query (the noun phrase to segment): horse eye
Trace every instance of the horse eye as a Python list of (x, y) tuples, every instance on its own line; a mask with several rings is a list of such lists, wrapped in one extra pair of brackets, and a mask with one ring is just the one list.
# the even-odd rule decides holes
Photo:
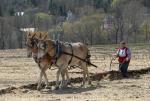
[(46, 49), (46, 43), (43, 43), (42, 46), (43, 49)]
[(44, 48), (44, 45), (42, 44), (38, 46), (42, 49)]
[(42, 44), (43, 49), (44, 48), (44, 44)]

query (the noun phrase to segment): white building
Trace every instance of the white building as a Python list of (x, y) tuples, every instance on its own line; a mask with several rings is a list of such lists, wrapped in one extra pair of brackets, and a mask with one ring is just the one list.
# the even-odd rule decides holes
[(36, 30), (36, 28), (21, 28), (20, 31), (27, 32), (35, 32)]
[(23, 16), (24, 14), (24, 12), (17, 12), (16, 11), (15, 16)]

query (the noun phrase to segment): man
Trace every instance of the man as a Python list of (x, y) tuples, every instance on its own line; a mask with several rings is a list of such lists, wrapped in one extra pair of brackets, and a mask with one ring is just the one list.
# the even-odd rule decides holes
[(130, 49), (126, 46), (126, 42), (125, 41), (121, 41), (123, 42), (120, 42), (120, 48), (118, 48), (116, 55), (118, 57), (119, 65), (119, 70), (120, 70), (123, 77), (128, 77), (127, 72), (131, 57), (131, 53)]

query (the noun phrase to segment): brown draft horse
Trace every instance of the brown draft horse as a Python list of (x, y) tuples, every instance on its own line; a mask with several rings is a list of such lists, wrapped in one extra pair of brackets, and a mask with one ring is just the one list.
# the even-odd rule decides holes
[[(45, 88), (49, 88), (48, 78), (47, 77), (46, 73), (45, 73), (48, 68), (51, 68), (52, 63), (51, 60), (51, 56), (50, 58), (49, 54), (45, 54), (42, 59), (39, 59), (37, 58), (38, 54), (38, 50), (37, 43), (40, 38), (41, 40), (42, 35), (41, 37), (41, 33), (39, 37), (38, 35), (40, 34), (37, 32), (28, 32), (27, 35), (26, 46), (27, 44), (28, 51), (31, 51), (32, 52), (32, 56), (36, 63), (37, 63), (40, 70), (39, 78), (38, 83), (37, 90), (40, 90), (41, 88), (41, 83), (43, 74), (44, 76), (46, 85)], [(65, 71), (61, 73), (63, 81), (64, 79), (65, 81), (65, 73), (68, 81), (69, 79), (68, 73), (67, 70), (68, 69), (64, 70)], [(48, 37), (46, 36), (45, 36), (44, 39)]]
[[(49, 55), (51, 58), (53, 62), (54, 60), (53, 64), (58, 67), (57, 76), (56, 88), (59, 88), (59, 79), (60, 73), (65, 72), (63, 71), (67, 69), (66, 68), (70, 66), (74, 66), (78, 67), (83, 70), (83, 82), (82, 86), (86, 85), (85, 84), (86, 78), (87, 77), (89, 85), (90, 83), (91, 85), (91, 80), (90, 80), (88, 68), (87, 69), (88, 63), (82, 60), (88, 60), (86, 61), (90, 62), (89, 55), (90, 54), (86, 45), (82, 43), (78, 42), (77, 43), (73, 43), (69, 44), (61, 43), (59, 47), (62, 47), (60, 48), (61, 52), (60, 53), (56, 52), (58, 45), (56, 45), (56, 42), (52, 40), (39, 40), (37, 47), (38, 45), (38, 57), (36, 58), (41, 59), (42, 59), (45, 54), (49, 54)], [(57, 58), (56, 56), (59, 54), (59, 55)], [(77, 57), (79, 58), (76, 58)]]

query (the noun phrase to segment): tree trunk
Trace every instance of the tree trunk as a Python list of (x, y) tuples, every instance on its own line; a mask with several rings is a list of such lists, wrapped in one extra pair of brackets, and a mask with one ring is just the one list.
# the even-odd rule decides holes
[(3, 49), (5, 48), (4, 43), (4, 22), (2, 18), (0, 23), (2, 24), (0, 24), (1, 28), (1, 33), (0, 44), (0, 48)]
[(117, 45), (118, 42), (118, 33), (119, 29), (116, 29), (116, 34), (115, 38), (116, 40), (115, 41)]
[(93, 44), (93, 37), (92, 39), (93, 36), (91, 31), (91, 38), (90, 39), (91, 43), (91, 47)]

